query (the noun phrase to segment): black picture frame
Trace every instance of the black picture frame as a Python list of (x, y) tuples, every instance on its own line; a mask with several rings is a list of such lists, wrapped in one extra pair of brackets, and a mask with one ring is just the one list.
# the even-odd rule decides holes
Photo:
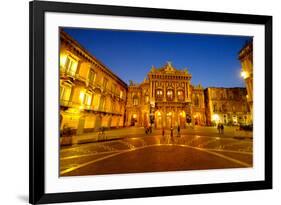
[[(207, 12), (146, 8), (84, 4), (55, 2), (37, 1), (33, 1), (29, 3), (30, 19), (30, 72), (29, 70), (30, 83), (29, 87), (30, 95), (29, 119), (30, 125), (29, 131), (30, 135), (29, 152), (30, 150), (29, 179), (29, 202), (32, 204), (37, 204), (61, 202), (70, 202), (130, 198), (177, 195), (207, 193), (236, 191), (270, 189), (272, 188), (272, 16), (238, 14)], [(50, 194), (45, 192), (45, 167), (44, 163), (45, 151), (44, 143), (45, 119), (45, 105), (44, 52), (44, 21), (46, 12), (76, 13), (118, 16), (144, 17), (168, 19), (196, 20), (201, 21), (234, 23), (255, 24), (264, 25), (265, 29), (265, 123), (265, 180), (261, 181), (255, 181), (228, 183), (211, 184), (189, 185), (147, 188), (122, 189), (118, 190), (94, 191), (88, 191), (65, 193), (52, 193)]]

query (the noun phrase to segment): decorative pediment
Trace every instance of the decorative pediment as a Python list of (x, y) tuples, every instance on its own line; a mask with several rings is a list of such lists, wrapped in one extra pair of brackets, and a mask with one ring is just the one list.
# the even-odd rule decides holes
[(157, 68), (153, 66), (152, 67), (150, 71), (151, 73), (164, 74), (172, 74), (189, 75), (187, 68), (182, 69), (184, 70), (177, 69), (173, 66), (171, 61), (168, 61), (163, 67)]
[(169, 73), (174, 72), (177, 70), (172, 66), (172, 62), (168, 61), (164, 68), (164, 71)]

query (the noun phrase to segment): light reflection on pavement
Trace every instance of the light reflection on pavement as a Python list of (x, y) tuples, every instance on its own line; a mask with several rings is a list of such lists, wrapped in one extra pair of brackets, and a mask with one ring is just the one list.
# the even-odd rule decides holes
[[(135, 137), (111, 140), (112, 141), (86, 143), (67, 147), (62, 147), (60, 151), (60, 172), (61, 176), (85, 175), (100, 174), (105, 174), (154, 171), (185, 170), (221, 168), (248, 167), (252, 167), (253, 161), (252, 157), (253, 145), (251, 138), (241, 138), (218, 136), (188, 135), (177, 136), (171, 137), (167, 135), (164, 137), (160, 135), (150, 135), (142, 137)], [(141, 158), (135, 153), (140, 153), (143, 158), (145, 157), (151, 160), (156, 160), (157, 167), (146, 165), (147, 161)], [(133, 165), (129, 166), (127, 162), (139, 162), (144, 165)], [(167, 159), (177, 161), (175, 162), (168, 162)], [(175, 155), (173, 159), (171, 156), (171, 151)], [(204, 162), (204, 166), (197, 165)], [(193, 158), (188, 158), (188, 155), (192, 155)], [(150, 159), (156, 157), (157, 155), (157, 159)], [(189, 162), (188, 164), (181, 161)], [(115, 166), (119, 166), (118, 170)], [(194, 164), (190, 163), (193, 160)], [(169, 166), (165, 167), (167, 163)], [(106, 164), (108, 166), (102, 166)]]

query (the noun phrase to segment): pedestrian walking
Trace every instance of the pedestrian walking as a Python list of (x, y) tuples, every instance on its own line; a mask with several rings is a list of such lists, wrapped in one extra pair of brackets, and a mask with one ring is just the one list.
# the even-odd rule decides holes
[(178, 133), (178, 137), (180, 137), (180, 125), (178, 125), (177, 129)]
[(149, 125), (149, 132), (151, 135), (152, 131), (152, 125)]
[(219, 122), (217, 126), (218, 131), (219, 135), (221, 132), (221, 124)]
[(171, 125), (170, 131), (170, 135), (169, 144), (170, 142), (173, 143), (174, 142), (173, 133), (173, 127)]
[(224, 126), (225, 125), (221, 124), (221, 134), (225, 133), (224, 132)]

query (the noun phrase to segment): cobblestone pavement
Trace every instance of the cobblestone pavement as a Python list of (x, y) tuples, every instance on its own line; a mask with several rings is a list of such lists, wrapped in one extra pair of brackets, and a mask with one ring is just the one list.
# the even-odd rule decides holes
[(95, 142), (70, 146), (61, 148), (60, 153), (60, 172), (61, 176), (89, 175), (102, 174), (131, 173), (162, 171), (189, 170), (206, 169), (232, 168), (243, 167), (252, 167), (253, 162), (252, 152), (253, 154), (253, 147), (252, 138), (243, 136), (231, 135), (226, 135), (210, 134), (210, 136), (203, 135), (202, 131), (199, 136), (195, 133), (186, 135), (184, 132), (181, 136), (176, 136), (172, 137), (167, 135), (163, 137), (156, 132), (151, 135), (144, 135), (136, 137), (121, 138), (103, 142)]

